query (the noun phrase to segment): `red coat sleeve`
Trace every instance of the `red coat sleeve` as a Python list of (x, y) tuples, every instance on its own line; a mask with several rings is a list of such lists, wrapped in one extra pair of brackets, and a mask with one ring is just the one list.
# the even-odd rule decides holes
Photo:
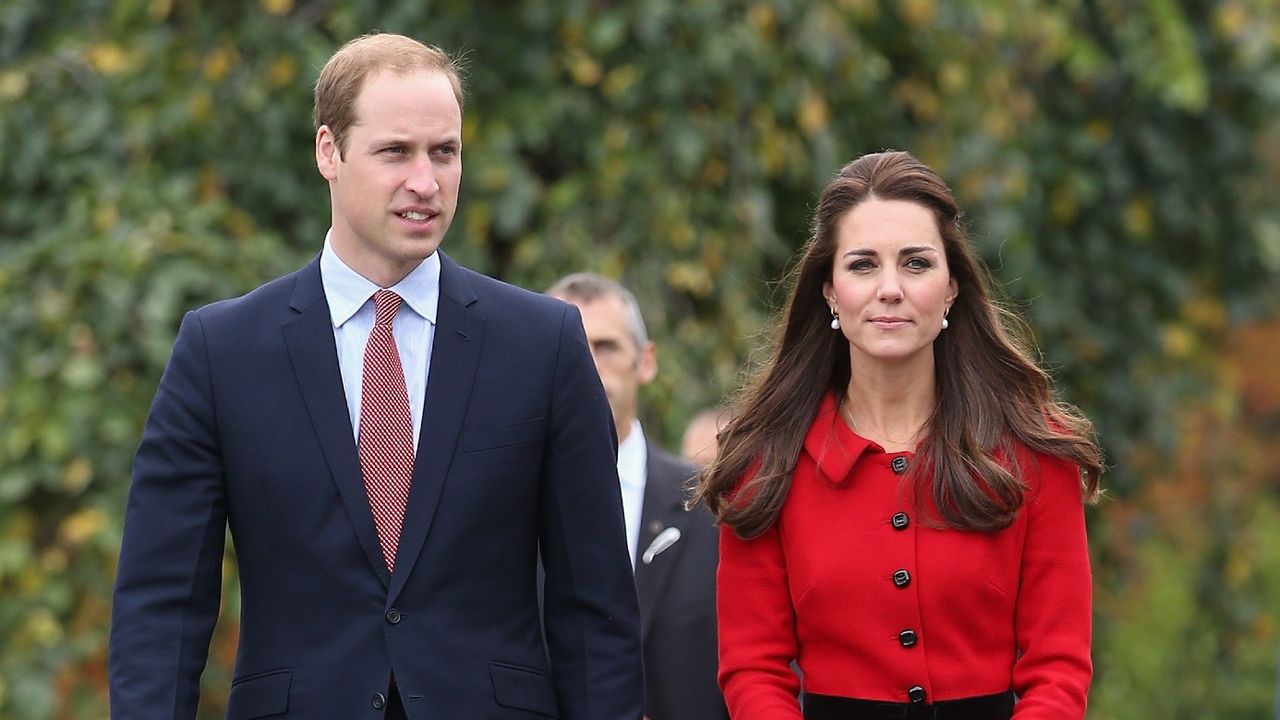
[(735, 720), (802, 720), (797, 698), (801, 684), (789, 665), (797, 654), (794, 611), (790, 596), (786, 564), (776, 521), (764, 534), (750, 540), (741, 540), (726, 526), (721, 527), (720, 556), (717, 578), (717, 601), (720, 656), (719, 679), (731, 717)]
[(1074, 464), (1055, 458), (1039, 456), (1039, 483), (1032, 483), (1024, 512), (1029, 513), (1015, 613), (1015, 633), (1019, 654), (1013, 668), (1013, 687), (1019, 698), (1014, 714), (1016, 720), (1066, 720), (1084, 717), (1092, 670), (1091, 654), (1092, 586), (1079, 472)]

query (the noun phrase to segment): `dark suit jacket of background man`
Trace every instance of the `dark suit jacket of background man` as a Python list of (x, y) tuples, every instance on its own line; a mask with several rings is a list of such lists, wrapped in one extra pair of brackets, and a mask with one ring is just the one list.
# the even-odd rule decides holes
[(647, 563), (637, 557), (636, 582), (641, 608), (641, 627), (646, 675), (646, 713), (653, 720), (721, 720), (729, 717), (717, 684), (718, 655), (715, 604), (715, 576), (718, 559), (718, 529), (703, 506), (691, 512), (683, 509), (684, 485), (696, 473), (695, 467), (649, 443), (647, 449), (647, 475), (641, 515), (638, 549), (640, 556), (667, 526), (680, 529), (680, 540)]
[[(194, 718), (201, 672), (219, 605), (225, 526), (229, 523), (237, 553), (243, 598), (239, 650), (227, 717), (377, 718), (393, 672), (410, 718), (523, 719), (545, 716), (586, 720), (639, 717), (642, 689), (636, 600), (626, 551), (610, 412), (574, 307), (467, 271), (442, 254), (438, 315), (414, 473), (394, 574), (386, 570), (365, 489), (345, 397), (318, 260), (241, 298), (216, 303), (186, 315), (158, 391), (136, 457), (114, 600), (110, 650), (111, 712), (115, 718)], [(540, 539), (547, 576), (544, 643), (539, 628), (534, 561)]]

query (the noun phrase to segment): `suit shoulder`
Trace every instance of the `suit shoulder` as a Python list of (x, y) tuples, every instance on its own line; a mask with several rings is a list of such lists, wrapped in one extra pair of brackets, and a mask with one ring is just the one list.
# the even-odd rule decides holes
[(462, 266), (458, 266), (459, 271), (471, 283), (482, 302), (497, 304), (503, 311), (559, 319), (564, 315), (568, 304), (555, 298), (491, 277)]
[(672, 454), (651, 442), (648, 445), (648, 462), (650, 466), (650, 474), (678, 483), (682, 485), (696, 475), (698, 469), (693, 464)]
[(212, 302), (192, 311), (203, 323), (216, 325), (228, 322), (234, 323), (261, 318), (266, 310), (273, 308), (287, 308), (293, 295), (299, 276), (309, 268), (304, 268), (269, 281), (245, 294)]

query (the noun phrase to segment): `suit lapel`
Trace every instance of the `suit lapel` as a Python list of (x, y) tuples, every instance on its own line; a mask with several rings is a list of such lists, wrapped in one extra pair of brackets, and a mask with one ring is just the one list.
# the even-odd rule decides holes
[(678, 542), (658, 556), (649, 565), (643, 562), (644, 552), (661, 532), (668, 527), (681, 527), (684, 514), (679, 484), (683, 478), (673, 477), (670, 467), (664, 464), (660, 453), (651, 445), (647, 448), (646, 479), (637, 552), (635, 580), (641, 613), (642, 642), (647, 638), (656, 608), (676, 564), (673, 560), (683, 546)]
[(323, 293), (318, 258), (299, 272), (290, 307), (300, 314), (282, 326), (285, 343), (303, 399), (333, 480), (346, 507), (357, 537), (368, 559), (385, 586), (390, 582), (377, 535), (364, 484), (338, 363), (333, 327), (328, 305)]
[(396, 569), (391, 581), (390, 600), (394, 600), (412, 571), (431, 526), (448, 473), (476, 377), (483, 340), (484, 324), (471, 307), (477, 299), (473, 286), (459, 266), (441, 251), (440, 297), (418, 447), (416, 453), (412, 484), (397, 555)]

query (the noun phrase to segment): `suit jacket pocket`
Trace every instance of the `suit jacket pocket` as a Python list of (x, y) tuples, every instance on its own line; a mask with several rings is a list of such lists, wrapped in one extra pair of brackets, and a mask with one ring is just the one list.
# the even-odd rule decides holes
[(234, 681), (229, 694), (227, 716), (227, 720), (248, 720), (282, 714), (288, 709), (292, 672), (288, 670), (276, 670), (244, 677)]
[(545, 432), (546, 421), (543, 417), (495, 426), (466, 430), (462, 438), (462, 448), (464, 452), (471, 453), (529, 444), (541, 441)]
[(520, 666), (496, 662), (489, 665), (495, 700), (499, 706), (528, 711), (552, 718), (558, 717), (557, 706), (553, 684), (549, 676), (537, 670)]

